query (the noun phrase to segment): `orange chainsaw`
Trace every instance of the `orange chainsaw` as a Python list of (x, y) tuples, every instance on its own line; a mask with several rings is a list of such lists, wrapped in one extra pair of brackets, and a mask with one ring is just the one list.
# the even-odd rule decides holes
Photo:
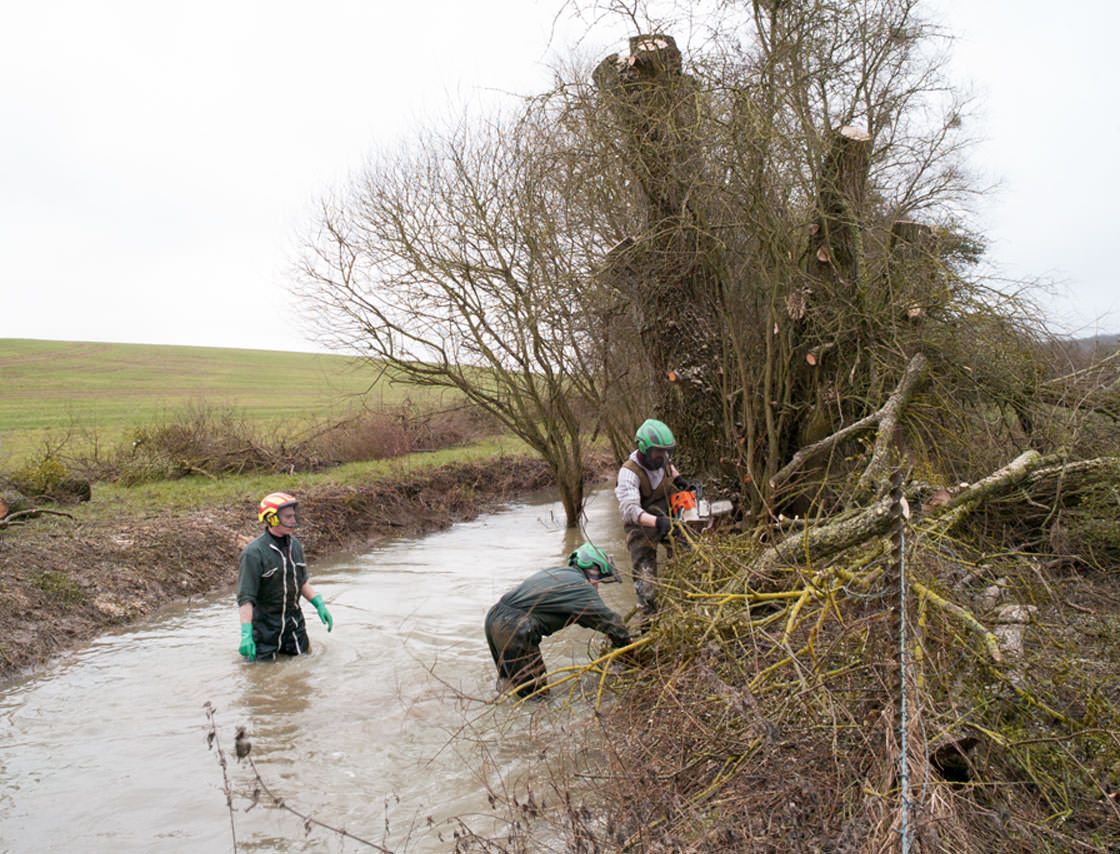
[(712, 527), (718, 517), (729, 514), (733, 508), (732, 501), (722, 500), (711, 502), (702, 498), (702, 485), (696, 484), (695, 489), (678, 491), (670, 496), (670, 509), (673, 519), (683, 524), (706, 529)]

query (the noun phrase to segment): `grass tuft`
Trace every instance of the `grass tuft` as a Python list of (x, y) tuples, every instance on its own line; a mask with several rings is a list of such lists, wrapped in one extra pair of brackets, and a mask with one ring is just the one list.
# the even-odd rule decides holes
[(88, 598), (86, 594), (71, 577), (61, 572), (50, 570), (36, 572), (31, 579), (32, 585), (52, 598), (56, 603), (66, 607), (74, 607), (85, 603)]

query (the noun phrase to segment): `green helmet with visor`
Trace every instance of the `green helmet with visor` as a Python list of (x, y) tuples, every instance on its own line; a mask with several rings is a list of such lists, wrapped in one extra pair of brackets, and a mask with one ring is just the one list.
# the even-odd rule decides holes
[(585, 572), (592, 571), (597, 573), (601, 582), (606, 583), (620, 581), (615, 572), (615, 566), (609, 555), (601, 548), (591, 543), (584, 543), (569, 556), (569, 565), (577, 567)]
[(675, 450), (676, 441), (669, 427), (661, 421), (654, 419), (647, 419), (637, 430), (635, 437), (638, 450), (643, 454), (648, 454), (651, 449), (660, 449), (670, 453)]

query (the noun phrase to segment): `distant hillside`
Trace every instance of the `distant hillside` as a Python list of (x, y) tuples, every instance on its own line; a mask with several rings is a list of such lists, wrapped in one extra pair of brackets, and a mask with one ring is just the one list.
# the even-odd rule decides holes
[(1105, 355), (1120, 348), (1120, 334), (1101, 334), (1089, 337), (1073, 339), (1069, 342), (1084, 355), (1096, 354)]
[(0, 339), (0, 449), (9, 452), (25, 450), (48, 430), (118, 432), (124, 428), (159, 420), (192, 406), (234, 411), (246, 420), (267, 422), (340, 418), (362, 406), (394, 406), (407, 398), (419, 404), (438, 401), (437, 392), (382, 381), (373, 363), (348, 356), (239, 349), (10, 339)]

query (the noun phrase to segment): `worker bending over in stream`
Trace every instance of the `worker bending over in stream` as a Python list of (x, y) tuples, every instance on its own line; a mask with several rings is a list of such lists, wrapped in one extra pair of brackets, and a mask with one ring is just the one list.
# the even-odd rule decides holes
[(237, 600), (241, 625), (240, 654), (251, 660), (273, 660), (278, 655), (301, 655), (311, 650), (300, 602), (300, 596), (309, 600), (329, 632), (333, 627), (333, 620), (320, 595), (316, 594), (307, 577), (307, 570), (302, 545), (294, 535), (298, 522), (298, 501), (288, 493), (274, 492), (264, 497), (259, 504), (258, 519), (265, 524), (267, 530), (245, 548), (240, 556)]
[(615, 648), (630, 644), (630, 636), (621, 618), (602, 601), (596, 589), (599, 583), (618, 581), (613, 562), (603, 550), (587, 542), (570, 555), (567, 566), (537, 572), (507, 593), (490, 610), (485, 617), (485, 634), (499, 674), (498, 693), (516, 687), (518, 696), (526, 697), (544, 688), (545, 667), (540, 650), (540, 640), (574, 623), (606, 634)]

